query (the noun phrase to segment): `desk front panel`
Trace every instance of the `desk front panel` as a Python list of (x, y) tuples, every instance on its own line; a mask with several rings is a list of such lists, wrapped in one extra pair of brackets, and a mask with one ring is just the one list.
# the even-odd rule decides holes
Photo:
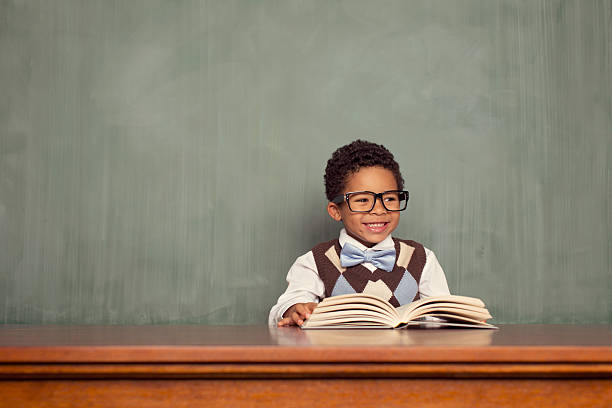
[(12, 408), (47, 407), (171, 407), (175, 408), (214, 407), (262, 407), (279, 406), (312, 408), (317, 406), (334, 407), (404, 407), (410, 405), (421, 407), (608, 407), (612, 401), (612, 383), (608, 380), (487, 379), (386, 379), (270, 379), (198, 380), (188, 379), (176, 380), (72, 380), (0, 381), (0, 407)]

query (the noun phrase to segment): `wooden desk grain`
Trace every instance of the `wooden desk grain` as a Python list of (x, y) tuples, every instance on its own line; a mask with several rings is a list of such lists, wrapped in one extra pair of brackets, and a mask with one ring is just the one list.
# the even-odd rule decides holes
[(612, 331), (609, 326), (507, 325), (496, 331), (472, 330), (356, 330), (304, 331), (294, 328), (268, 328), (264, 326), (1, 326), (0, 334), (0, 407), (98, 407), (133, 406), (171, 407), (264, 406), (276, 405), (306, 407), (324, 404), (329, 407), (404, 406), (412, 403), (419, 407), (440, 406), (535, 406), (612, 406)]

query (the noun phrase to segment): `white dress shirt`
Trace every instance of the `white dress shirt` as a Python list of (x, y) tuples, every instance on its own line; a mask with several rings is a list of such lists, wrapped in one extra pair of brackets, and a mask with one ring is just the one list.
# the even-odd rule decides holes
[[(313, 253), (309, 252), (297, 258), (287, 274), (288, 287), (272, 308), (269, 314), (268, 324), (275, 326), (287, 309), (297, 303), (318, 302), (325, 297), (325, 288), (323, 282), (319, 277)], [(450, 294), (444, 273), (434, 253), (425, 247), (426, 261), (419, 283), (419, 292), (422, 297), (445, 295)], [(342, 248), (347, 242), (365, 251), (371, 251), (394, 248), (394, 242), (390, 235), (370, 249), (346, 233), (344, 228), (340, 231), (339, 242)], [(361, 264), (371, 271), (377, 270), (375, 266), (370, 263)]]

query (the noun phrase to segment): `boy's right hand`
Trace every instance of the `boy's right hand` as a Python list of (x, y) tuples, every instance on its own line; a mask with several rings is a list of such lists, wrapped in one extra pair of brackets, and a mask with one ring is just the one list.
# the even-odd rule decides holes
[(303, 324), (306, 319), (310, 317), (310, 315), (317, 305), (317, 303), (311, 302), (309, 303), (298, 303), (292, 306), (283, 314), (283, 318), (277, 323), (278, 327), (297, 325), (299, 326)]

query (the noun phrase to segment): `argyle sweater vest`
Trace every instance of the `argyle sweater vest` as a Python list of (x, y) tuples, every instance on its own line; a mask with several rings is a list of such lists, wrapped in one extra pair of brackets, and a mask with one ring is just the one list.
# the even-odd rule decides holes
[(345, 268), (341, 266), (340, 257), (341, 247), (337, 239), (319, 244), (312, 249), (318, 273), (325, 286), (325, 297), (354, 293), (367, 293), (376, 295), (388, 301), (395, 307), (412, 302), (420, 297), (418, 287), (426, 259), (424, 247), (416, 241), (393, 239), (396, 252), (396, 259), (393, 270), (389, 272), (379, 269), (371, 271), (361, 264), (351, 267)]

